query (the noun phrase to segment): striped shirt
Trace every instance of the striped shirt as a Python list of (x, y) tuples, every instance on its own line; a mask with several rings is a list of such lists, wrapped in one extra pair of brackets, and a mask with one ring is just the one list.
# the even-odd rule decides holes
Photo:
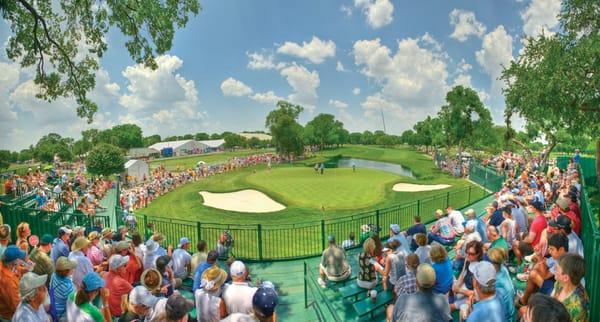
[(53, 291), (56, 310), (58, 317), (62, 316), (65, 312), (66, 308), (66, 304), (69, 294), (75, 291), (73, 285), (72, 280), (68, 277), (62, 277), (54, 273), (51, 278), (50, 287)]
[(405, 275), (401, 276), (397, 281), (394, 289), (397, 296), (404, 294), (411, 294), (416, 293), (417, 289), (415, 271), (407, 270)]

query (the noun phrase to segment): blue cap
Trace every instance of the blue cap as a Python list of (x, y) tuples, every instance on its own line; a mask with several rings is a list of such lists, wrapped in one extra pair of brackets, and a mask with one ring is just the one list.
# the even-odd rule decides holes
[(260, 286), (255, 293), (252, 300), (253, 307), (256, 315), (264, 318), (272, 316), (278, 303), (278, 296), (275, 290), (271, 287)]
[(9, 263), (15, 260), (19, 259), (23, 260), (26, 256), (26, 253), (15, 245), (9, 245), (4, 252), (4, 256), (3, 260), (5, 263)]
[(82, 280), (85, 285), (85, 291), (90, 292), (104, 287), (105, 286), (105, 282), (97, 273), (93, 272), (89, 272), (84, 276), (83, 280)]
[(535, 209), (539, 210), (540, 211), (544, 211), (545, 209), (545, 208), (542, 202), (538, 200), (534, 200), (530, 205)]
[(518, 189), (515, 188), (511, 190), (511, 193), (517, 195), (519, 194), (519, 189)]
[(180, 239), (179, 246), (179, 247), (183, 247), (182, 246), (190, 243), (190, 241), (187, 237), (183, 237)]
[(392, 224), (391, 223), (390, 228), (394, 233), (395, 234), (401, 233), (400, 232), (400, 228), (398, 224)]

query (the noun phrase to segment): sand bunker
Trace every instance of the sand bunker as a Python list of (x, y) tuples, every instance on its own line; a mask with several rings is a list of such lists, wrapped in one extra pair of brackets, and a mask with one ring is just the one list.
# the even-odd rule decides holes
[(416, 184), (402, 183), (398, 183), (393, 186), (393, 190), (399, 192), (410, 192), (429, 191), (443, 189), (450, 187), (451, 186), (446, 184), (430, 185), (422, 185)]
[(232, 211), (252, 213), (263, 213), (279, 211), (285, 209), (285, 206), (275, 201), (260, 191), (248, 189), (235, 192), (225, 193), (213, 193), (205, 191), (198, 192), (203, 197), (205, 206)]

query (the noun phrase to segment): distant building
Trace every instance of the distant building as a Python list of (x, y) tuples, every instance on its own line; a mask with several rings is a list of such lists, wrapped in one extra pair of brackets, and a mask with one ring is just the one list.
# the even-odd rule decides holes
[(150, 148), (130, 148), (128, 152), (128, 157), (132, 159), (147, 158), (148, 158), (154, 155), (159, 155), (161, 151)]
[(223, 139), (219, 139), (217, 140), (210, 140), (196, 141), (199, 145), (202, 152), (206, 153), (211, 152), (222, 151), (224, 148), (225, 140)]
[(150, 146), (149, 148), (158, 151), (163, 154), (163, 150), (172, 150), (172, 156), (181, 156), (193, 154), (197, 154), (203, 152), (203, 146), (200, 142), (193, 140), (180, 140), (176, 141), (160, 142)]
[(132, 159), (126, 162), (124, 166), (125, 170), (126, 178), (126, 183), (131, 181), (136, 182), (141, 182), (149, 177), (149, 166), (145, 161)]

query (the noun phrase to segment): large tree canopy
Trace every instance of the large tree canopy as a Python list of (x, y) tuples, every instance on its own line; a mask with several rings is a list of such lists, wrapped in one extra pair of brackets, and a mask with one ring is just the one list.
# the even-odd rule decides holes
[(303, 128), (297, 121), (298, 118), (303, 109), (300, 105), (294, 105), (284, 101), (280, 101), (276, 104), (278, 108), (270, 112), (267, 116), (265, 125), (269, 130), (272, 136), (272, 139), (278, 153), (286, 155), (301, 155), (304, 149), (303, 140)]
[(128, 39), (125, 45), (134, 61), (152, 68), (156, 68), (155, 56), (167, 52), (171, 47), (176, 27), (181, 28), (187, 24), (190, 14), (197, 14), (200, 9), (198, 0), (163, 1), (155, 0), (110, 0), (106, 1), (48, 0), (0, 0), (0, 14), (10, 26), (12, 34), (9, 39), (6, 50), (8, 57), (14, 61), (18, 61), (22, 67), (36, 66), (35, 82), (40, 88), (39, 98), (51, 100), (61, 96), (74, 96), (78, 105), (77, 110), (78, 116), (87, 118), (90, 123), (98, 106), (89, 99), (87, 94), (95, 87), (95, 72), (99, 67), (99, 60), (107, 49), (106, 35), (111, 27), (116, 27)]
[(549, 36), (543, 34), (535, 38), (527, 38), (522, 54), (503, 73), (502, 78), (506, 84), (505, 94), (507, 107), (506, 112), (507, 120), (513, 114), (520, 115), (546, 135), (548, 141), (553, 141), (552, 147), (556, 144), (556, 135), (559, 130), (565, 130), (576, 137), (587, 134), (596, 137), (597, 169), (600, 173), (600, 7), (597, 1), (564, 0), (560, 17), (561, 29), (559, 33)]
[(117, 147), (106, 143), (101, 143), (92, 149), (89, 153), (86, 159), (86, 166), (89, 172), (96, 175), (109, 175), (123, 172), (125, 160), (123, 157), (122, 151)]

